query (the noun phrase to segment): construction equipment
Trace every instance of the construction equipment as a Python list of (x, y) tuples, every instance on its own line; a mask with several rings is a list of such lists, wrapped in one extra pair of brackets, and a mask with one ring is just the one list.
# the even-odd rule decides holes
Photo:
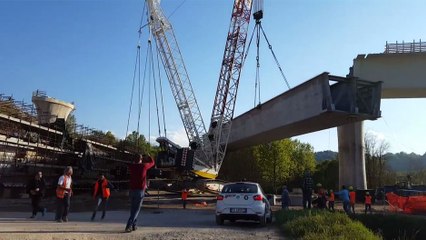
[[(252, 0), (235, 0), (231, 17), (231, 22), (227, 37), (211, 118), (211, 122), (207, 132), (195, 96), (172, 26), (164, 14), (160, 6), (160, 0), (147, 0), (149, 12), (149, 25), (151, 33), (154, 38), (172, 90), (189, 142), (189, 148), (182, 148), (165, 137), (161, 137), (157, 139), (162, 150), (157, 157), (157, 166), (162, 167), (170, 166), (196, 175), (200, 177), (213, 179), (217, 176), (225, 156), (227, 144), (231, 128), (240, 75), (243, 66), (245, 46), (252, 7)], [(262, 14), (261, 7), (255, 14)]]

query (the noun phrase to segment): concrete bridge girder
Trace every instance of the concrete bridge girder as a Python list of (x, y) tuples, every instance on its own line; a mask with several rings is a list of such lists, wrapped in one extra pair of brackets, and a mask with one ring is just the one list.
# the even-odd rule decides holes
[(380, 117), (380, 89), (381, 83), (373, 83), (359, 80), (333, 76), (327, 73), (323, 73), (305, 82), (245, 113), (233, 119), (230, 137), (228, 144), (228, 149), (235, 149), (269, 142), (298, 135), (321, 130), (367, 119), (374, 120)]

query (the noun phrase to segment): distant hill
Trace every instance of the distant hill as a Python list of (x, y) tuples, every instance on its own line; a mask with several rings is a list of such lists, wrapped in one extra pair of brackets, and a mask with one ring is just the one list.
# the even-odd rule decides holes
[[(385, 154), (385, 158), (388, 165), (393, 171), (398, 172), (410, 172), (422, 170), (426, 169), (426, 153), (421, 155), (414, 153), (409, 153), (402, 152), (398, 153), (389, 153)], [(333, 151), (325, 151), (315, 152), (315, 158), (317, 162), (321, 162), (327, 160), (331, 160), (336, 159), (338, 153)]]
[(315, 152), (315, 158), (317, 162), (321, 162), (327, 160), (332, 160), (336, 159), (338, 153), (333, 151), (328, 150), (326, 151)]
[(409, 172), (421, 170), (426, 169), (426, 153), (422, 155), (420, 155), (413, 153), (409, 153), (402, 152), (398, 153), (388, 153), (384, 156), (388, 164), (388, 166), (390, 166), (392, 170), (397, 172), (404, 171), (404, 172), (409, 171)]

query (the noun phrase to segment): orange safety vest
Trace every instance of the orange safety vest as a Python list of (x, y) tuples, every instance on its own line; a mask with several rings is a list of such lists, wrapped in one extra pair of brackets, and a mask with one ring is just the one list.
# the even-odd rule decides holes
[(365, 196), (365, 204), (367, 204), (371, 205), (372, 201), (372, 197), (368, 195), (369, 196)]
[(335, 197), (334, 193), (330, 193), (329, 201), (333, 201), (334, 202), (335, 201)]
[[(107, 198), (107, 200), (110, 196), (110, 188), (108, 188), (108, 183), (106, 179), (102, 182), (102, 196), (103, 198)], [(99, 182), (97, 180), (94, 187), (93, 197), (95, 198), (98, 191), (99, 186)]]
[(182, 200), (187, 200), (188, 192), (189, 191), (182, 191), (181, 198), (182, 196)]
[(64, 178), (62, 186), (57, 186), (56, 191), (56, 196), (61, 199), (63, 199), (65, 195), (66, 191), (66, 186), (68, 178), (68, 176), (64, 175)]
[(356, 192), (354, 191), (350, 191), (352, 192), (349, 192), (350, 199), (350, 203), (353, 204), (355, 204), (356, 196)]

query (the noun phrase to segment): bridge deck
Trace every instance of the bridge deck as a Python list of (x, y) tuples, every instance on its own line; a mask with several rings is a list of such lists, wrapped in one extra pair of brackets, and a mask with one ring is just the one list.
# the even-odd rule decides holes
[(232, 122), (232, 128), (228, 146), (229, 150), (259, 144), (321, 130), (363, 120), (374, 120), (380, 117), (381, 82), (373, 83), (360, 80), (332, 76), (327, 73), (323, 73), (286, 92), (235, 118)]

